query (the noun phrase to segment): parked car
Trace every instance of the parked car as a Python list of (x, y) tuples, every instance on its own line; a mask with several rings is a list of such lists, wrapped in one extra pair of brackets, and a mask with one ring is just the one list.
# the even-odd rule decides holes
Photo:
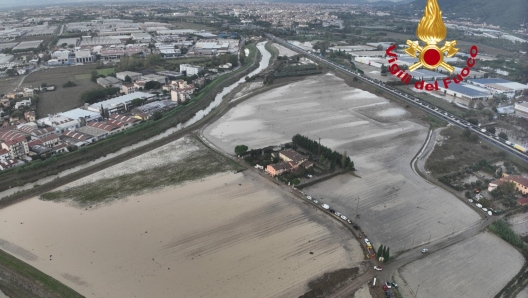
[(391, 282), (391, 284), (394, 288), (398, 288), (398, 287), (397, 283), (393, 282)]
[(312, 178), (313, 176), (309, 174), (310, 175), (305, 176), (308, 178)]
[(476, 205), (478, 208), (482, 208), (482, 205), (477, 203)]
[(473, 201), (472, 199), (468, 199), (468, 200), (471, 204)]
[(364, 241), (368, 246), (370, 243), (369, 239), (367, 238), (365, 238)]
[(340, 219), (347, 220), (347, 217), (343, 215), (339, 216), (342, 218)]
[(341, 213), (337, 212), (336, 211), (335, 215), (340, 216), (341, 216)]
[(382, 271), (382, 267), (380, 266), (374, 266), (374, 270), (381, 271)]
[(312, 200), (312, 197), (310, 196), (305, 197), (309, 200)]
[(322, 204), (322, 208), (329, 210), (327, 209), (329, 209), (329, 205), (325, 204)]
[(488, 215), (491, 216), (493, 215), (492, 211), (488, 211)]
[(335, 214), (335, 210), (333, 209), (329, 209), (329, 212)]
[(483, 211), (486, 212), (489, 210), (486, 208), (482, 208)]
[(315, 198), (313, 201), (316, 205), (318, 202)]
[(390, 289), (392, 286), (390, 282), (388, 281), (385, 283), (386, 287)]
[(361, 228), (357, 225), (353, 225), (354, 229), (358, 230)]
[(429, 249), (425, 248), (421, 250), (422, 253), (426, 253), (429, 251), (427, 250)]
[(349, 219), (346, 221), (350, 224), (352, 224), (351, 220)]

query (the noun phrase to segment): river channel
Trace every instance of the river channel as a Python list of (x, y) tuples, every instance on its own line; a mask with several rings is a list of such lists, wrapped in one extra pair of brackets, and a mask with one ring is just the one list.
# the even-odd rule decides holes
[[(123, 148), (115, 152), (85, 164), (80, 165), (70, 169), (65, 170), (55, 175), (53, 175), (40, 179), (36, 182), (28, 183), (22, 186), (16, 187), (0, 192), (0, 200), (15, 193), (33, 188), (37, 184), (42, 185), (64, 176), (68, 175), (105, 161), (145, 145), (149, 143), (163, 138), (195, 123), (206, 116), (208, 114), (222, 102), (225, 96), (235, 88), (245, 81), (245, 77), (241, 78), (241, 79), (229, 86), (224, 88), (221, 92), (216, 95), (215, 100), (210, 103), (206, 108), (197, 112), (192, 118), (185, 122), (181, 123), (174, 127), (160, 134), (131, 146)], [(261, 42), (256, 45), (261, 54), (261, 59), (259, 67), (249, 74), (250, 77), (259, 73), (268, 67), (271, 56), (271, 53), (266, 50), (265, 47), (266, 42)]]

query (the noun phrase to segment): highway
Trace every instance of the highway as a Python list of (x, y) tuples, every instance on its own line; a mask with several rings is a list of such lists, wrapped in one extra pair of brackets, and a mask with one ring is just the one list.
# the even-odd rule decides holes
[(496, 136), (484, 129), (470, 123), (435, 106), (403, 92), (388, 85), (378, 80), (370, 78), (363, 74), (357, 74), (341, 65), (311, 53), (284, 40), (267, 33), (266, 36), (276, 42), (313, 60), (331, 67), (349, 76), (354, 77), (361, 81), (371, 85), (392, 95), (410, 104), (451, 124), (463, 129), (468, 128), (484, 140), (528, 162), (528, 154), (519, 151), (513, 148), (514, 144)]

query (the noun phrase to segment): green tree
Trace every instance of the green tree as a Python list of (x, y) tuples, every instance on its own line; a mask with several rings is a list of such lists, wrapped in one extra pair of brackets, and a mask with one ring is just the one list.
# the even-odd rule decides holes
[(487, 128), (487, 131), (493, 134), (497, 133), (496, 132), (496, 128), (494, 127), (491, 127)]
[(498, 136), (503, 139), (506, 140), (508, 140), (508, 137), (506, 133), (502, 132), (500, 132)]
[(471, 100), (468, 105), (468, 108), (473, 109), (475, 106), (475, 102), (472, 100)]
[(136, 98), (132, 100), (131, 103), (134, 106), (138, 106), (142, 105), (145, 101), (144, 99), (140, 98)]
[(125, 82), (127, 83), (131, 83), (132, 82), (132, 78), (130, 76), (126, 75), (125, 78)]
[(248, 148), (246, 145), (239, 145), (237, 146), (236, 146), (234, 150), (235, 152), (235, 154), (240, 155), (245, 154), (243, 153), (247, 152)]
[(145, 89), (147, 90), (156, 89), (160, 89), (162, 84), (157, 81), (149, 81), (145, 83)]
[(480, 101), (479, 101), (476, 106), (478, 110), (482, 110), (484, 108), (484, 104)]
[(390, 259), (390, 249), (388, 246), (384, 254), (384, 261), (385, 263), (389, 261)]
[(296, 178), (292, 180), (292, 184), (295, 185), (296, 185), (300, 184), (300, 180), (297, 178)]
[(377, 251), (376, 256), (378, 258), (382, 256), (383, 252), (383, 245), (380, 245)]
[(153, 113), (152, 118), (155, 122), (156, 121), (162, 118), (163, 116), (162, 112), (158, 111), (157, 111)]
[(462, 135), (467, 138), (469, 138), (471, 136), (471, 132), (469, 128), (466, 127), (463, 132)]
[(91, 81), (95, 83), (98, 77), (98, 72), (96, 70), (92, 70), (91, 73)]

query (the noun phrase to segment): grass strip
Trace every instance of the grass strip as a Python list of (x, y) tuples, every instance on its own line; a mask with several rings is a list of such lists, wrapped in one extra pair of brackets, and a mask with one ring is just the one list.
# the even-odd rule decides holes
[(10, 297), (50, 297), (79, 298), (84, 297), (62, 283), (20, 260), (0, 249), (0, 287), (4, 293)]

